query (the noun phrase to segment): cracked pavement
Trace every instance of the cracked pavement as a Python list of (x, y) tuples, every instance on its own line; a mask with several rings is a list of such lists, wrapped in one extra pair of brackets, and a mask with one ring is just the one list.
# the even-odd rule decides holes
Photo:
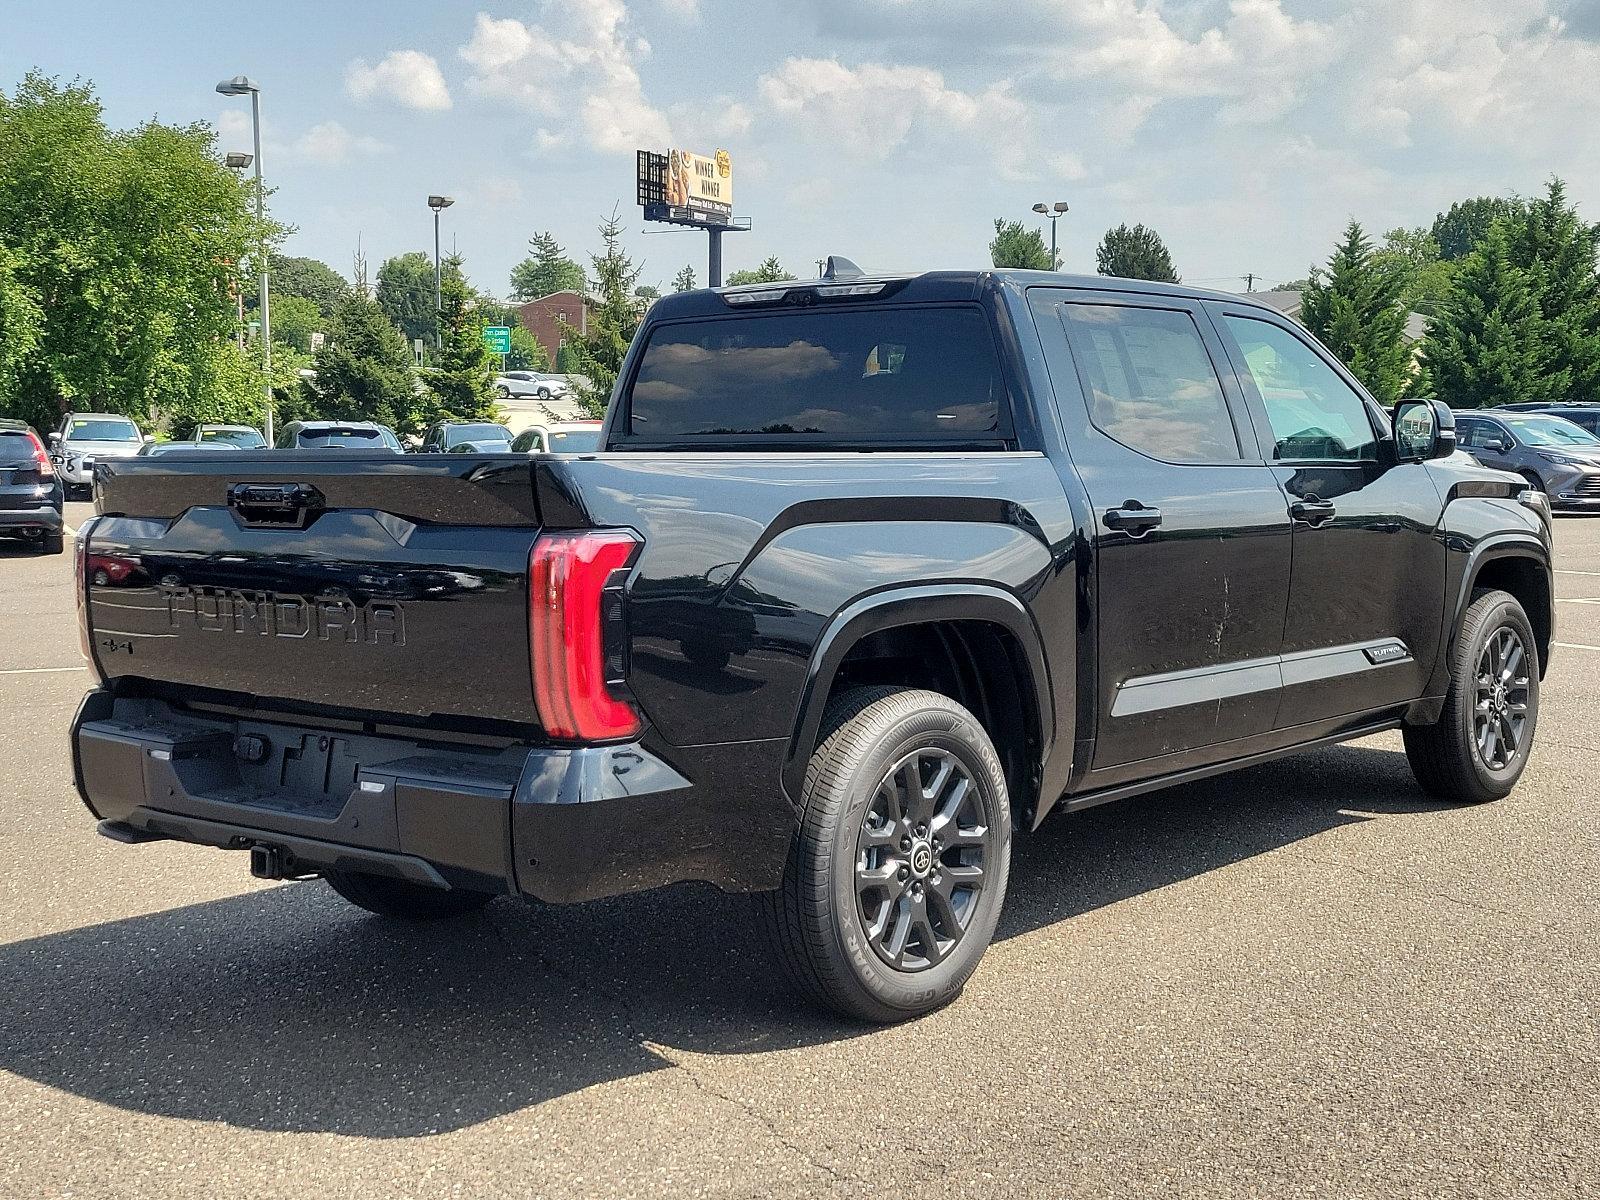
[(1391, 734), (1053, 821), (1018, 843), (1002, 933), (963, 998), (930, 1018), (884, 1031), (850, 1026), (795, 1005), (766, 963), (749, 900), (695, 885), (566, 909), (497, 900), (481, 916), (423, 928), (396, 927), (351, 908), (316, 881), (274, 886), (250, 880), (242, 856), (180, 845), (119, 846), (99, 838), (70, 786), (64, 731), (88, 677), (78, 666), (68, 557), (45, 560), (0, 548), (0, 735), (6, 824), (0, 860), (0, 1197), (550, 1196), (1328, 1196), (1552, 1197), (1600, 1195), (1600, 817), (1600, 602), (1600, 520), (1559, 520), (1558, 635), (1534, 757), (1518, 791), (1499, 805), (1459, 810), (1423, 798)]

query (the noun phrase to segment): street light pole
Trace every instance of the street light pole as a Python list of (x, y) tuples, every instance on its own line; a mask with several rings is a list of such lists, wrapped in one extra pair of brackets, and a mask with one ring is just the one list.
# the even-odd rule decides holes
[(443, 209), (452, 205), (455, 201), (451, 197), (439, 195), (429, 195), (428, 203), (434, 214), (435, 252), (435, 308), (436, 350), (442, 350), (442, 328), (439, 317), (442, 306), (442, 284), (440, 242), (440, 215)]
[(258, 84), (246, 76), (241, 75), (217, 84), (216, 91), (225, 96), (249, 95), (251, 100), (254, 152), (255, 205), (258, 229), (259, 309), (263, 357), (265, 409), (264, 434), (269, 447), (274, 441), (270, 309), (270, 290), (266, 232), (264, 224), (264, 193), (261, 146), (260, 88)]
[(1032, 211), (1047, 216), (1050, 221), (1051, 239), (1050, 246), (1051, 270), (1059, 270), (1059, 261), (1057, 253), (1057, 243), (1056, 222), (1070, 210), (1067, 202), (1059, 201), (1047, 206), (1045, 203), (1037, 203), (1032, 206)]

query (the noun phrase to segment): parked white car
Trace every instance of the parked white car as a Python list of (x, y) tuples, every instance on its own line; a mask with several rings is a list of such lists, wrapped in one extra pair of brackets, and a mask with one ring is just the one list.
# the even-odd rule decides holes
[(571, 388), (563, 376), (545, 373), (526, 371), (509, 371), (495, 378), (494, 385), (496, 393), (500, 398), (530, 397), (545, 401), (554, 398), (568, 398), (571, 394)]
[(595, 420), (553, 423), (528, 427), (511, 442), (511, 453), (592, 453), (599, 449), (602, 422)]
[(96, 460), (136, 457), (147, 440), (132, 419), (117, 414), (71, 413), (64, 417), (60, 429), (49, 435), (50, 453), (68, 497), (87, 493), (92, 485)]

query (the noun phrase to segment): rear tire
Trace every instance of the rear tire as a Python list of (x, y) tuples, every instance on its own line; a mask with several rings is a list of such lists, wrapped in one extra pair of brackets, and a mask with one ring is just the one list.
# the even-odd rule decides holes
[(1440, 719), (1432, 725), (1404, 728), (1404, 744), (1414, 776), (1425, 791), (1438, 799), (1459, 803), (1482, 803), (1502, 798), (1512, 790), (1526, 765), (1536, 728), (1539, 703), (1538, 647), (1528, 618), (1517, 599), (1504, 591), (1481, 589), (1473, 593), (1451, 652), (1449, 689)]
[(857, 1020), (888, 1024), (931, 1012), (959, 995), (993, 937), (1007, 886), (1011, 841), (1010, 808), (1004, 774), (990, 738), (972, 713), (944, 695), (924, 690), (876, 687), (853, 690), (830, 702), (806, 777), (801, 826), (794, 837), (781, 889), (761, 897), (770, 940), (781, 969), (795, 989), (815, 1003)]
[(501, 385), (496, 388), (496, 395), (502, 399), (509, 398), (511, 394), (510, 390), (506, 385)]
[(350, 903), (378, 915), (406, 920), (434, 920), (460, 916), (480, 910), (493, 898), (493, 894), (457, 889), (445, 891), (383, 876), (356, 872), (330, 872), (323, 877), (331, 888)]
[(65, 542), (63, 533), (45, 533), (40, 540), (40, 554), (45, 555), (59, 555), (64, 553)]

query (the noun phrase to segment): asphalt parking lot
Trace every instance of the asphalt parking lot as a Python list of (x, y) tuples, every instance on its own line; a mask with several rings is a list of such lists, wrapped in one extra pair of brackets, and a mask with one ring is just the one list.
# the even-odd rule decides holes
[(0, 1196), (1005, 1196), (1592, 1196), (1600, 1193), (1600, 605), (1600, 520), (1559, 520), (1558, 637), (1534, 755), (1519, 790), (1500, 804), (1465, 810), (1430, 803), (1413, 785), (1395, 734), (1055, 821), (1019, 843), (1002, 934), (961, 1001), (923, 1021), (869, 1032), (796, 1008), (767, 969), (747, 901), (694, 886), (563, 910), (498, 900), (481, 915), (446, 925), (398, 928), (348, 906), (317, 881), (270, 886), (250, 879), (243, 856), (174, 845), (121, 846), (101, 839), (70, 785), (65, 730), (84, 686), (70, 595), (71, 555), (43, 560), (0, 545), (0, 948)]

